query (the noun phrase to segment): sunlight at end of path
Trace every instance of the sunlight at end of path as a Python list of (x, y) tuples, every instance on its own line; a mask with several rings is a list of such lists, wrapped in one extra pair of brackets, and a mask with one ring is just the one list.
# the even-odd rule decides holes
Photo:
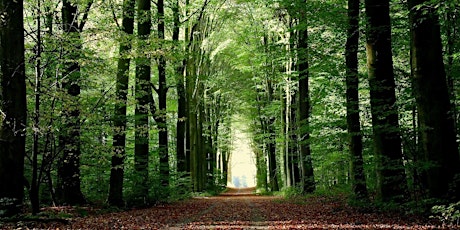
[(251, 147), (251, 139), (250, 134), (245, 130), (248, 128), (244, 120), (236, 118), (237, 119), (233, 119), (232, 126), (232, 150), (229, 162), (229, 170), (227, 184), (228, 187), (243, 188), (256, 186), (256, 167), (255, 156), (253, 151)]

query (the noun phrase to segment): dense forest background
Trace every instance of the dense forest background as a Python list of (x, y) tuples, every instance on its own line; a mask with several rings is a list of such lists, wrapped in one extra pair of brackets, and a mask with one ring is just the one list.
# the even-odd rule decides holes
[(389, 207), (405, 207), (411, 210), (425, 210), (433, 205), (457, 202), (460, 197), (460, 164), (458, 148), (458, 104), (460, 65), (460, 8), (457, 0), (347, 0), (269, 0), (105, 0), (0, 0), (0, 65), (1, 69), (0, 110), (0, 215), (13, 215), (28, 206), (36, 214), (42, 206), (58, 205), (107, 204), (115, 206), (151, 205), (157, 202), (183, 198), (195, 193), (218, 191), (226, 186), (233, 120), (236, 116), (251, 127), (251, 141), (257, 164), (257, 187), (261, 192), (318, 193), (332, 191), (349, 194), (353, 200)]

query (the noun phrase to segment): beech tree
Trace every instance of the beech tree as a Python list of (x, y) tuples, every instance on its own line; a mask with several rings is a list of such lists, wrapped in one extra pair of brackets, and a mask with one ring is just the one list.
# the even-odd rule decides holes
[(166, 80), (166, 59), (162, 53), (164, 48), (165, 32), (165, 25), (164, 4), (164, 0), (158, 0), (157, 2), (158, 16), (158, 25), (157, 23), (158, 31), (158, 39), (160, 43), (160, 54), (158, 58), (158, 65), (159, 83), (157, 91), (158, 95), (158, 99), (159, 109), (156, 116), (156, 120), (159, 131), (159, 144), (160, 166), (161, 182), (162, 186), (169, 187), (169, 179), (170, 175), (169, 171), (168, 132), (166, 108), (167, 104), (167, 94), (168, 88)]
[[(32, 0), (19, 9), (20, 1), (1, 0), (1, 62), (0, 119), (2, 123), (0, 141), (0, 204), (11, 205), (10, 194), (18, 206), (25, 181), (31, 185), (28, 192), (34, 214), (47, 205), (107, 201), (112, 205), (148, 204), (149, 199), (174, 199), (188, 192), (219, 191), (228, 176), (239, 173), (228, 161), (238, 141), (231, 130), (235, 123), (245, 122), (250, 146), (246, 150), (253, 152), (258, 188), (267, 191), (307, 192), (339, 189), (352, 191), (356, 198), (365, 200), (376, 193), (378, 202), (420, 201), (426, 198), (458, 198), (458, 154), (455, 127), (458, 65), (458, 6), (452, 1), (409, 0), (410, 25), (406, 2), (366, 0), (366, 16), (360, 17), (360, 0), (348, 0), (348, 8), (339, 0), (310, 1), (300, 0), (263, 1), (175, 0), (168, 1), (132, 0), (97, 1), (89, 0)], [(360, 44), (360, 18), (365, 19), (367, 54)], [(26, 105), (18, 95), (27, 93), (30, 103)], [(23, 83), (24, 72), (36, 74)], [(367, 60), (368, 80), (360, 77), (366, 69)], [(22, 122), (26, 113), (36, 115)], [(20, 16), (26, 26), (21, 33)], [(443, 53), (441, 38), (446, 39)]]
[(63, 203), (72, 205), (85, 203), (85, 199), (81, 191), (80, 161), (81, 154), (81, 143), (80, 136), (81, 132), (80, 103), (80, 93), (81, 89), (80, 82), (81, 75), (80, 68), (80, 62), (82, 44), (81, 37), (81, 31), (85, 24), (87, 15), (92, 3), (90, 0), (84, 14), (83, 18), (80, 23), (78, 7), (76, 3), (67, 0), (63, 0), (62, 5), (62, 27), (66, 41), (69, 45), (63, 48), (64, 55), (62, 77), (62, 85), (65, 106), (62, 112), (62, 131), (59, 137), (59, 143), (62, 152), (62, 156), (59, 163), (58, 174), (58, 192)]
[(0, 120), (1, 124), (0, 129), (0, 216), (10, 216), (18, 213), (21, 211), (24, 195), (24, 166), (26, 131), (27, 105), (26, 102), (26, 84), (24, 50), (23, 1), (2, 0), (0, 3), (0, 13), (2, 17), (0, 21), (0, 103)]
[[(426, 187), (429, 191), (429, 195), (437, 198), (460, 197), (460, 186), (454, 184), (460, 182), (454, 177), (459, 175), (460, 171), (459, 166), (460, 162), (456, 138), (455, 121), (453, 115), (453, 109), (450, 102), (443, 59), (440, 29), (438, 15), (431, 1), (423, 0), (410, 0), (408, 5), (410, 10), (411, 40), (411, 64), (412, 76), (414, 80), (414, 88), (421, 134), (420, 140), (425, 161), (431, 165), (426, 171)], [(450, 188), (454, 189), (449, 192)]]
[(367, 62), (370, 92), (370, 101), (371, 107), (374, 151), (377, 158), (377, 188), (378, 196), (381, 201), (401, 201), (405, 199), (407, 186), (404, 169), (402, 161), (401, 140), (398, 117), (398, 109), (396, 104), (395, 87), (395, 83), (393, 69), (393, 62), (391, 46), (391, 30), (389, 6), (389, 0), (365, 0), (365, 6), (367, 21), (367, 39), (366, 44)]
[(359, 86), (358, 59), (359, 33), (359, 16), (360, 4), (359, 0), (348, 0), (348, 18), (347, 41), (345, 49), (346, 73), (346, 94), (347, 120), (347, 124), (349, 139), (349, 148), (351, 160), (351, 166), (352, 188), (354, 193), (358, 199), (363, 199), (367, 198), (367, 193), (366, 180), (363, 167), (362, 146), (362, 139), (360, 119), (359, 98), (358, 90)]
[(124, 0), (123, 3), (122, 35), (119, 47), (119, 57), (117, 69), (116, 84), (116, 99), (114, 111), (114, 126), (113, 149), (113, 153), (111, 163), (110, 186), (108, 201), (112, 205), (120, 206), (123, 205), (123, 189), (124, 167), (124, 162), (126, 155), (126, 142), (127, 120), (126, 116), (127, 108), (127, 100), (130, 62), (129, 53), (132, 47), (131, 43), (132, 41), (131, 37), (133, 33), (134, 27), (135, 0)]
[[(151, 32), (151, 4), (150, 0), (137, 0), (137, 26), (139, 42), (137, 49), (136, 65), (135, 94), (136, 101), (135, 116), (135, 139), (134, 162), (136, 177), (136, 183), (137, 197), (142, 203), (147, 201), (149, 189), (149, 175), (148, 171), (149, 161), (149, 124), (148, 115), (151, 92), (150, 78), (151, 70), (151, 60), (143, 48), (148, 45), (148, 39)], [(156, 113), (152, 110), (152, 114)]]
[(308, 24), (306, 12), (306, 3), (303, 1), (299, 1), (297, 6), (299, 23), (298, 26), (298, 43), (297, 54), (299, 79), (298, 102), (298, 121), (297, 126), (300, 149), (300, 156), (299, 154), (301, 169), (301, 183), (303, 191), (309, 193), (313, 192), (315, 189), (315, 182), (313, 170), (310, 145), (309, 141), (310, 135), (310, 114), (311, 108), (309, 90), (309, 64), (308, 57), (309, 59), (308, 50)]
[[(186, 166), (190, 164), (188, 164), (186, 156), (186, 118), (187, 120), (186, 105), (185, 87), (184, 78), (184, 70), (185, 64), (183, 60), (178, 60), (180, 61), (175, 62), (176, 83), (176, 87), (178, 98), (178, 106), (176, 130), (176, 145), (177, 167), (178, 172), (183, 173), (189, 172), (189, 167)], [(178, 51), (183, 51), (179, 45), (180, 25), (180, 15), (179, 0), (175, 0), (172, 7), (174, 28), (173, 29), (172, 39)]]

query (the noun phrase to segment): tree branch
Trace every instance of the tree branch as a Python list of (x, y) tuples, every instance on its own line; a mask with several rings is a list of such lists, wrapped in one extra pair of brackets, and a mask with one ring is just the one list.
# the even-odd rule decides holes
[(87, 21), (89, 12), (93, 3), (94, 3), (94, 0), (90, 0), (87, 5), (84, 11), (83, 12), (83, 17), (82, 17), (80, 25), (78, 29), (80, 30), (78, 31), (82, 31)]
[(158, 94), (159, 94), (159, 90), (157, 89), (153, 83), (150, 83), (151, 88)]
[(210, 2), (210, 0), (206, 0), (203, 4), (203, 7), (202, 5), (201, 9), (195, 11), (189, 16), (184, 20), (180, 22), (181, 24), (190, 20), (194, 15), (198, 13), (200, 14), (197, 21), (199, 21), (201, 19), (205, 9), (206, 9), (207, 6)]
[(119, 23), (118, 24), (118, 19), (115, 12), (114, 5), (115, 4), (110, 4), (111, 11), (113, 19), (118, 29), (121, 29), (121, 27)]

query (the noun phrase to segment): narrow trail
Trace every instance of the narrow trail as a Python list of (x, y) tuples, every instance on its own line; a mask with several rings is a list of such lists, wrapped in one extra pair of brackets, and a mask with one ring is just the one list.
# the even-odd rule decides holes
[(198, 197), (188, 200), (141, 209), (130, 210), (114, 213), (109, 213), (69, 219), (68, 224), (56, 223), (22, 223), (21, 227), (10, 225), (0, 225), (0, 229), (453, 229), (453, 226), (442, 227), (433, 220), (415, 216), (397, 214), (379, 213), (372, 210), (361, 210), (348, 206), (342, 197), (322, 197), (318, 196), (306, 198), (299, 198), (287, 200), (280, 197), (255, 195), (253, 187), (248, 189), (229, 189), (224, 193), (218, 196), (208, 197)]

